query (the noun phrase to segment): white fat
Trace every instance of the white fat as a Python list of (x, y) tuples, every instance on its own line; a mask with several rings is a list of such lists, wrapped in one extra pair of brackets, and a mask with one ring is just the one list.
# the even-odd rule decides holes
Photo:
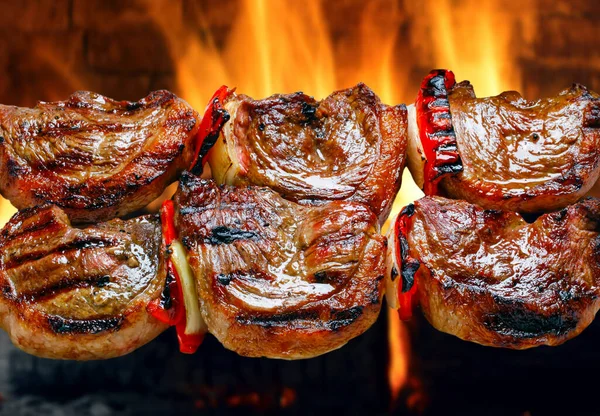
[(233, 137), (234, 123), (238, 109), (242, 102), (234, 95), (225, 103), (224, 107), (230, 115), (230, 119), (223, 127), (220, 135), (215, 144), (208, 155), (207, 160), (210, 166), (213, 178), (217, 183), (222, 184), (234, 185), (240, 169), (239, 163), (235, 149), (235, 141)]
[(407, 162), (409, 170), (416, 184), (422, 189), (424, 184), (424, 172), (426, 157), (421, 141), (417, 122), (416, 109), (414, 105), (410, 105), (407, 107), (408, 113), (408, 139), (407, 154), (408, 158)]
[[(400, 216), (396, 216), (391, 223), (391, 226), (387, 236), (388, 242), (387, 246), (386, 265), (386, 274), (385, 278), (386, 294), (385, 293), (387, 304), (391, 309), (399, 309), (398, 293), (401, 277), (399, 274), (401, 269), (401, 265), (396, 257), (396, 249), (398, 242), (397, 236), (395, 232), (396, 228), (395, 225)], [(395, 268), (398, 274), (394, 280), (392, 280), (392, 269)]]
[(200, 308), (200, 303), (196, 288), (195, 280), (187, 259), (187, 256), (182, 244), (178, 240), (174, 240), (171, 245), (172, 254), (171, 259), (179, 277), (182, 290), (186, 317), (186, 321), (185, 334), (189, 335), (206, 333), (208, 329), (206, 324), (201, 315)]

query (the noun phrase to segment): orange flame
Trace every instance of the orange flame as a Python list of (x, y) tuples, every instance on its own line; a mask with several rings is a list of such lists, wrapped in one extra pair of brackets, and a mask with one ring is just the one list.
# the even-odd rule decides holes
[[(174, 62), (178, 93), (196, 109), (201, 110), (217, 88), (223, 84), (238, 88), (240, 92), (258, 98), (277, 93), (287, 93), (300, 90), (321, 99), (335, 90), (348, 87), (362, 81), (368, 85), (388, 104), (401, 103), (403, 90), (407, 85), (405, 74), (410, 70), (410, 56), (398, 56), (405, 53), (399, 38), (399, 27), (405, 18), (397, 0), (384, 0), (364, 3), (358, 23), (344, 26), (346, 41), (336, 50), (324, 11), (325, 1), (309, 0), (305, 2), (285, 2), (277, 0), (242, 0), (232, 23), (232, 29), (224, 43), (218, 46), (204, 13), (198, 13), (199, 22), (195, 28), (173, 24), (158, 2), (147, 2), (147, 13), (160, 30), (169, 46), (170, 58)], [(392, 313), (389, 322), (389, 342), (390, 356), (389, 379), (393, 397), (397, 396), (408, 375), (408, 354), (407, 331)], [(394, 204), (393, 215), (404, 205), (423, 195), (405, 171), (402, 190)], [(50, 62), (52, 57), (42, 57), (52, 65), (62, 77), (73, 83), (74, 89), (86, 89), (82, 74), (68, 74), (60, 62)], [(16, 211), (8, 201), (0, 199), (0, 225), (4, 224)], [(173, 193), (171, 188), (165, 194)]]
[[(516, 17), (505, 14), (501, 0), (464, 0), (459, 8), (452, 0), (438, 0), (434, 2), (401, 2), (390, 0), (351, 3), (363, 8), (358, 23), (349, 23), (343, 27), (345, 39), (341, 44), (332, 37), (325, 9), (328, 4), (323, 0), (309, 0), (302, 2), (286, 2), (278, 0), (241, 0), (228, 36), (218, 46), (205, 14), (199, 13), (196, 28), (173, 24), (158, 2), (147, 2), (147, 13), (163, 34), (168, 45), (175, 67), (178, 93), (196, 109), (201, 110), (215, 90), (223, 84), (238, 88), (239, 92), (259, 98), (276, 93), (286, 93), (301, 90), (320, 99), (337, 89), (348, 87), (360, 81), (366, 82), (387, 104), (413, 101), (418, 85), (408, 85), (412, 68), (425, 68), (423, 76), (431, 66), (452, 68), (459, 79), (471, 79), (479, 95), (495, 94), (510, 88), (518, 89), (520, 80), (510, 53), (512, 27)], [(389, 315), (389, 337), (390, 365), (388, 375), (392, 395), (395, 399), (408, 379), (409, 365), (408, 331), (393, 312)], [(394, 204), (391, 218), (405, 205), (423, 195), (405, 171), (402, 189)], [(4, 223), (15, 211), (7, 201), (0, 199), (0, 225)], [(399, 37), (407, 21), (410, 25), (409, 39)], [(408, 96), (403, 95), (405, 87), (411, 91)], [(59, 74), (65, 71), (57, 66)], [(78, 83), (76, 88), (86, 88)]]

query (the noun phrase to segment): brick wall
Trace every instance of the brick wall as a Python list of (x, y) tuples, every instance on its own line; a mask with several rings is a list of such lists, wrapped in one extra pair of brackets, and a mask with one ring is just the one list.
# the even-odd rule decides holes
[[(0, 0), (0, 103), (32, 106), (37, 100), (52, 100), (63, 99), (76, 89), (89, 89), (120, 99), (138, 99), (153, 89), (165, 88), (177, 91), (175, 65), (169, 45), (160, 29), (147, 12), (151, 5), (175, 29), (184, 27), (201, 39), (209, 34), (218, 47), (224, 44), (240, 9), (238, 0), (21, 0)], [(524, 0), (520, 2), (500, 2), (505, 12), (521, 19), (500, 21), (498, 30), (509, 24), (516, 40), (511, 50), (512, 62), (520, 73), (523, 92), (530, 98), (552, 94), (576, 81), (600, 91), (600, 49), (595, 46), (600, 36), (600, 22), (594, 1)], [(393, 19), (390, 15), (390, 0), (378, 0), (372, 16), (385, 31), (393, 32), (397, 37), (394, 58), (398, 82), (406, 85), (402, 97), (410, 98), (420, 79), (435, 63), (435, 50), (422, 40), (421, 27), (429, 31), (427, 36), (444, 36), (428, 24), (429, 17), (419, 13), (423, 8), (435, 11), (440, 3), (446, 4), (459, 15), (469, 1), (461, 0), (431, 1), (416, 3), (409, 0), (398, 0)], [(360, 24), (367, 2), (360, 0), (322, 1), (322, 8), (332, 40), (338, 82), (343, 85), (359, 81), (355, 69), (357, 58), (356, 46), (360, 36)], [(469, 38), (456, 42), (458, 50), (469, 45)], [(470, 19), (475, 23), (478, 17), (475, 13)]]

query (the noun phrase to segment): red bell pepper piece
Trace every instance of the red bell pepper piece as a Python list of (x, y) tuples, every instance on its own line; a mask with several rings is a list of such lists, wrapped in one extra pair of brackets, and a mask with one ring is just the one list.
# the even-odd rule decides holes
[(455, 84), (455, 77), (452, 71), (444, 70), (433, 70), (423, 81), (415, 105), (417, 113), (417, 123), (419, 130), (420, 138), (426, 158), (424, 170), (424, 179), (423, 190), (426, 195), (438, 195), (438, 183), (445, 174), (462, 172), (462, 163), (456, 145), (456, 138), (452, 123), (448, 98), (448, 93)]
[(211, 147), (215, 144), (225, 123), (229, 120), (230, 116), (228, 112), (224, 109), (223, 105), (225, 101), (234, 91), (223, 85), (216, 91), (205, 109), (196, 138), (196, 155), (194, 160), (191, 165), (190, 171), (195, 174), (201, 174), (206, 156)]
[[(405, 320), (409, 320), (412, 316), (412, 311), (418, 302), (417, 291), (416, 271), (418, 270), (419, 265), (417, 260), (410, 256), (408, 249), (407, 231), (410, 218), (414, 213), (412, 204), (403, 209), (399, 215), (395, 223), (395, 233), (397, 237), (396, 248), (396, 259), (400, 259), (400, 283), (398, 287), (398, 298), (399, 306), (398, 311), (400, 319)], [(405, 269), (412, 269), (408, 273), (412, 273), (412, 285), (409, 287), (403, 287), (404, 279)]]
[[(167, 276), (166, 290), (163, 293), (163, 298), (151, 301), (147, 307), (147, 311), (158, 320), (171, 326), (175, 325), (181, 352), (189, 354), (196, 352), (204, 338), (204, 334), (185, 334), (186, 322), (186, 318), (182, 287), (179, 276), (169, 255), (166, 260)], [(177, 237), (177, 233), (174, 223), (174, 205), (172, 200), (165, 200), (161, 207), (161, 218), (163, 242), (163, 247), (168, 254), (168, 248)], [(165, 294), (171, 298), (164, 300)]]

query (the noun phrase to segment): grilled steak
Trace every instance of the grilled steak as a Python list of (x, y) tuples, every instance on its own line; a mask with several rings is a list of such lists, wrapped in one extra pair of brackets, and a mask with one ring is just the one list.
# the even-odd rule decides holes
[(317, 207), (302, 206), (284, 199), (269, 188), (220, 186), (184, 173), (175, 197), (176, 221), (181, 240), (188, 250), (188, 259), (198, 281), (198, 291), (202, 306), (202, 313), (210, 331), (228, 348), (242, 355), (291, 359), (312, 357), (340, 347), (349, 340), (365, 331), (375, 320), (380, 310), (384, 275), (385, 239), (378, 234), (377, 217), (365, 206), (356, 202), (336, 201)]
[[(496, 97), (476, 98), (473, 87), (466, 81), (448, 88), (447, 95), (451, 119), (445, 120), (455, 141), (463, 168), (444, 176), (439, 183), (439, 195), (466, 200), (486, 208), (530, 213), (551, 211), (563, 208), (581, 198), (597, 181), (600, 171), (600, 97), (578, 84), (554, 97), (535, 101), (527, 101), (516, 92), (505, 92)], [(412, 152), (409, 166), (419, 181), (423, 182), (423, 175), (416, 166), (423, 166), (424, 160), (423, 155)], [(410, 119), (411, 142), (418, 140), (418, 134), (412, 126), (416, 125), (415, 116)]]
[(405, 166), (407, 138), (406, 106), (387, 107), (364, 83), (352, 88), (336, 92), (319, 102), (301, 93), (274, 96), (258, 101), (242, 95), (231, 94), (224, 106), (231, 115), (214, 147), (209, 154), (208, 160), (216, 182), (232, 185), (250, 184), (270, 187), (287, 199), (304, 204), (313, 204), (331, 200), (343, 200), (360, 202), (369, 206), (382, 222), (387, 218), (394, 198), (400, 187), (402, 171)]
[(404, 263), (396, 267), (405, 280), (407, 273), (415, 273), (414, 278), (423, 312), (435, 328), (464, 339), (486, 345), (522, 349), (540, 345), (556, 345), (576, 336), (591, 323), (600, 305), (600, 200), (588, 199), (555, 213), (545, 214), (532, 223), (527, 223), (518, 213), (485, 210), (467, 202), (450, 200), (438, 197), (425, 197), (404, 211), (407, 226), (405, 246), (401, 256), (418, 260), (417, 267), (406, 268)]
[(189, 166), (194, 157), (198, 115), (189, 105), (168, 91), (158, 91), (137, 102), (120, 102), (89, 92), (77, 92), (64, 102), (40, 103), (33, 109), (0, 105), (0, 193), (20, 209), (46, 203), (51, 203), (63, 208), (73, 222), (94, 222), (125, 215), (143, 207), (161, 194), (166, 186), (176, 180), (181, 171)]
[(72, 227), (63, 211), (53, 205), (20, 211), (9, 221), (0, 234), (0, 326), (7, 331), (15, 345), (30, 353), (43, 357), (81, 360), (116, 357), (127, 353), (148, 342), (164, 330), (165, 326), (148, 315), (146, 311), (147, 302), (160, 296), (165, 280), (161, 242), (160, 222), (156, 216), (150, 216), (124, 221), (118, 219), (92, 227), (81, 229)]

